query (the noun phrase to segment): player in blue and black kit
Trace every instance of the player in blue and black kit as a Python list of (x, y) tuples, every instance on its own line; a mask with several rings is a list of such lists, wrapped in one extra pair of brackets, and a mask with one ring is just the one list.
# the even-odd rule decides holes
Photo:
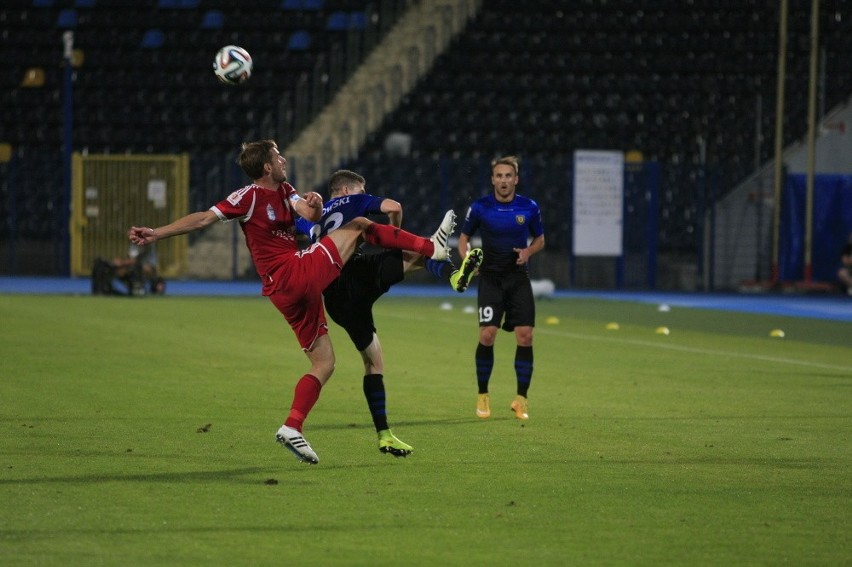
[[(482, 252), (477, 249), (466, 256), (461, 269), (457, 270), (449, 261), (435, 261), (415, 253), (378, 248), (373, 250), (361, 250), (344, 265), (340, 276), (323, 291), (326, 310), (331, 319), (344, 328), (361, 356), (365, 366), (363, 389), (377, 433), (380, 451), (399, 457), (409, 455), (413, 447), (395, 437), (389, 427), (387, 418), (383, 355), (373, 318), (372, 305), (393, 285), (402, 281), (406, 272), (425, 267), (439, 279), (448, 280), (453, 276), (452, 285), (459, 292), (465, 291), (482, 259)], [(315, 225), (300, 219), (297, 223), (297, 230), (310, 236), (315, 241), (356, 217), (369, 217), (378, 214), (386, 215), (391, 225), (400, 227), (402, 219), (402, 206), (396, 200), (365, 194), (365, 179), (356, 172), (340, 170), (332, 174), (328, 184), (330, 198), (324, 205), (320, 222)], [(448, 210), (439, 229), (449, 235), (455, 226), (455, 213)]]
[(474, 201), (469, 208), (458, 241), (459, 252), (464, 256), (473, 234), (480, 233), (484, 258), (479, 270), (478, 304), (479, 326), (479, 341), (475, 356), (478, 387), (477, 416), (487, 419), (490, 415), (489, 383), (494, 363), (493, 346), (500, 326), (507, 331), (514, 331), (517, 343), (514, 364), (517, 382), (517, 394), (510, 407), (518, 419), (525, 420), (529, 419), (527, 395), (533, 371), (533, 330), (535, 323), (535, 304), (527, 265), (530, 257), (544, 248), (545, 239), (540, 210), (536, 202), (515, 192), (519, 179), (517, 157), (507, 156), (492, 160), (491, 180), (493, 185), (493, 194)]

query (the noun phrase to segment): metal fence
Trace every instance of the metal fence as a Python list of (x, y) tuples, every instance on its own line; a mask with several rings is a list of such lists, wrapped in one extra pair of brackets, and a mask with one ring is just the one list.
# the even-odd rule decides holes
[[(187, 214), (189, 180), (188, 155), (82, 155), (78, 153), (73, 156), (72, 194), (70, 212), (70, 275), (81, 276), (90, 274), (95, 260), (125, 257), (128, 253), (127, 230), (132, 224), (145, 222), (147, 226), (161, 226)], [(157, 245), (158, 271), (162, 277), (174, 277), (184, 274), (187, 261), (187, 239), (166, 239)]]

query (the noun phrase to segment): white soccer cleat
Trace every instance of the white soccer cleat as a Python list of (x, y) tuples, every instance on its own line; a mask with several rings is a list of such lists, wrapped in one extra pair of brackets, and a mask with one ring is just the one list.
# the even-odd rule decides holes
[(283, 424), (276, 434), (276, 441), (289, 450), (301, 461), (311, 464), (318, 464), (319, 460), (317, 455), (313, 450), (310, 445), (300, 432)]
[(449, 239), (454, 231), (456, 224), (456, 216), (453, 210), (448, 210), (445, 214), (443, 219), (438, 229), (430, 239), (433, 242), (435, 250), (430, 258), (439, 261), (445, 261), (450, 259), (450, 250), (448, 245)]

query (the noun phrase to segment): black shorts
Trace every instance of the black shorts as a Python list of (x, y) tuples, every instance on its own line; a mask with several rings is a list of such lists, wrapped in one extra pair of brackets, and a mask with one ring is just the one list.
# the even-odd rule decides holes
[(502, 274), (479, 273), (478, 294), (479, 326), (502, 326), (503, 330), (510, 331), (519, 326), (535, 327), (535, 304), (529, 275), (525, 272), (514, 272)]
[(395, 284), (404, 280), (404, 266), (401, 250), (385, 250), (378, 253), (360, 254), (353, 257), (345, 264), (339, 277), (326, 288), (324, 295), (326, 312), (334, 322), (344, 328), (358, 351), (364, 351), (372, 342), (375, 329), (372, 311), (373, 304)]

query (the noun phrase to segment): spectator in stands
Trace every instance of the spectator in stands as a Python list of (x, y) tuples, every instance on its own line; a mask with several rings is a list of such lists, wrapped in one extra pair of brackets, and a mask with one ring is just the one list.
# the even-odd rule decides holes
[(842, 291), (851, 296), (852, 296), (852, 241), (846, 244), (841, 252), (840, 261), (841, 259), (841, 266), (838, 270), (837, 275)]
[(479, 391), (476, 413), (479, 418), (490, 417), (489, 383), (494, 361), (494, 343), (500, 326), (506, 331), (514, 331), (517, 344), (514, 361), (517, 385), (515, 398), (510, 407), (518, 420), (529, 419), (527, 394), (533, 371), (533, 330), (535, 323), (535, 303), (527, 265), (531, 256), (543, 249), (545, 241), (541, 212), (536, 202), (515, 192), (519, 179), (519, 167), (517, 157), (507, 156), (494, 159), (491, 164), (491, 180), (494, 193), (474, 201), (469, 208), (458, 241), (458, 249), (462, 258), (467, 254), (470, 238), (477, 232), (481, 232), (484, 259), (479, 270), (478, 298), (479, 328), (479, 340), (475, 354), (476, 373)]

